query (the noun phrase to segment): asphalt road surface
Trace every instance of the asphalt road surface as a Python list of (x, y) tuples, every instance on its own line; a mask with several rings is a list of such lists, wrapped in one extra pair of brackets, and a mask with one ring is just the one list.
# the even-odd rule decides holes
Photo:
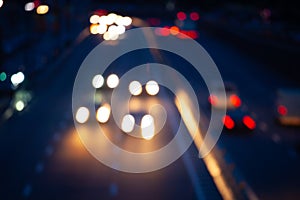
[[(49, 74), (50, 78), (40, 82), (40, 89), (36, 89), (33, 101), (24, 111), (15, 115), (1, 126), (1, 154), (1, 184), (0, 193), (1, 199), (156, 199), (218, 199), (222, 198), (203, 161), (198, 158), (198, 152), (196, 146), (192, 145), (184, 155), (170, 166), (154, 172), (142, 174), (132, 174), (116, 171), (102, 164), (89, 154), (82, 144), (74, 127), (71, 108), (72, 101), (71, 97), (74, 80), (79, 67), (85, 57), (101, 40), (95, 36), (89, 36), (72, 48), (68, 54), (58, 65), (54, 73)], [(276, 89), (283, 86), (289, 86), (296, 83), (269, 70), (264, 61), (236, 45), (200, 28), (199, 33), (199, 41), (211, 56), (219, 68), (224, 80), (233, 82), (238, 86), (243, 102), (254, 115), (257, 122), (257, 129), (251, 133), (237, 133), (231, 134), (223, 133), (218, 143), (226, 159), (240, 179), (248, 184), (259, 199), (297, 199), (300, 194), (298, 189), (300, 185), (299, 173), (300, 161), (296, 146), (300, 139), (299, 129), (282, 127), (274, 123), (273, 109)], [(153, 98), (170, 109), (166, 125), (161, 132), (161, 141), (153, 140), (152, 144), (139, 146), (139, 140), (130, 138), (120, 131), (111, 121), (103, 127), (108, 135), (115, 135), (117, 142), (121, 142), (125, 148), (137, 151), (143, 151), (160, 146), (156, 142), (164, 144), (172, 137), (175, 131), (174, 123), (179, 121), (180, 115), (173, 104), (171, 96), (167, 94)], [(203, 118), (208, 119), (210, 114), (207, 105), (207, 90), (200, 76), (194, 73), (187, 62), (180, 58), (167, 52), (158, 52), (164, 63), (178, 70), (188, 77), (197, 94)], [(121, 74), (132, 67), (141, 64), (157, 61), (149, 51), (138, 51), (119, 59), (114, 65), (113, 71)]]

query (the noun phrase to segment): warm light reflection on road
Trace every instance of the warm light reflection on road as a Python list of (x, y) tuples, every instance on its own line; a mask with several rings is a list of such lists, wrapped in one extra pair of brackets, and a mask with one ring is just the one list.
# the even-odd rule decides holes
[(141, 100), (139, 97), (133, 97), (130, 99), (129, 110), (132, 112), (144, 111), (148, 112), (152, 106), (160, 103), (159, 99), (155, 97), (152, 97), (144, 99)]
[[(46, 176), (47, 180), (47, 186), (54, 187), (62, 181), (63, 186), (76, 190), (89, 191), (99, 185), (108, 185), (115, 180), (116, 171), (105, 166), (99, 161), (94, 158), (86, 149), (82, 142), (84, 140), (95, 143), (95, 133), (92, 133), (91, 130), (96, 130), (95, 127), (90, 128), (87, 124), (82, 124), (79, 129), (82, 133), (80, 137), (75, 128), (70, 129), (61, 134), (61, 138), (54, 148), (54, 152), (47, 162), (46, 165), (45, 170), (47, 170)], [(164, 179), (168, 177), (162, 173), (152, 173), (147, 176), (146, 180), (155, 180), (158, 184), (164, 182)], [(132, 185), (126, 176), (118, 176), (118, 180), (119, 182), (129, 186), (126, 188), (121, 188), (126, 191), (131, 190)], [(116, 165), (123, 162), (131, 162), (117, 155), (116, 157), (110, 157)], [(125, 139), (126, 146), (135, 145), (142, 149), (148, 145), (140, 144), (136, 141), (134, 143)], [(111, 156), (111, 149), (106, 148), (104, 141), (98, 141), (101, 146), (104, 146), (105, 151), (104, 152), (107, 156)], [(98, 196), (103, 195), (103, 190), (93, 190), (93, 195)], [(152, 164), (152, 163), (157, 162), (154, 157), (153, 159), (146, 159), (141, 162)], [(113, 131), (111, 128), (105, 125), (103, 129), (106, 134)], [(73, 183), (67, 182), (67, 186), (65, 180), (69, 178), (76, 181)], [(125, 134), (117, 134), (121, 136)], [(146, 140), (138, 140), (142, 142)], [(149, 143), (151, 141), (145, 141)]]
[[(157, 140), (156, 137), (151, 140), (146, 140), (134, 137), (128, 135), (123, 133), (120, 129), (110, 123), (106, 124), (101, 124), (101, 128), (103, 132), (104, 136), (103, 137), (99, 131), (99, 127), (88, 124), (83, 124), (76, 128), (80, 132), (80, 136), (74, 130), (70, 136), (64, 138), (63, 146), (64, 145), (62, 153), (67, 157), (74, 157), (74, 154), (82, 154), (81, 151), (85, 143), (94, 153), (98, 154), (99, 153), (103, 159), (110, 160), (116, 163), (122, 163), (126, 165), (131, 165), (130, 160), (122, 157), (120, 153), (116, 149), (112, 149), (109, 143), (113, 144), (117, 146), (125, 151), (136, 153), (146, 153), (154, 151), (161, 147), (163, 145), (161, 140)], [(159, 161), (160, 158), (151, 157), (151, 159), (143, 160), (143, 162), (149, 162), (149, 165)]]
[[(194, 111), (193, 106), (190, 101), (188, 96), (183, 92), (185, 91), (179, 91), (176, 95), (175, 103), (181, 115), (182, 119), (188, 130), (192, 138), (193, 136), (194, 138), (194, 142), (199, 152), (200, 152), (201, 145), (205, 145), (203, 142), (204, 141), (204, 137), (202, 133), (201, 132), (200, 127), (194, 115)], [(219, 191), (224, 199), (233, 199), (233, 192), (231, 188), (227, 185), (221, 169), (214, 154), (213, 153), (209, 153), (208, 155), (203, 158), (204, 161), (210, 174), (213, 178), (216, 185)], [(208, 150), (204, 150), (205, 153)], [(205, 146), (203, 147), (206, 148)]]
[[(76, 177), (80, 175), (81, 179), (85, 178), (85, 180), (88, 185), (91, 181), (90, 177), (83, 178), (82, 174), (93, 176), (95, 176), (104, 169), (99, 167), (98, 162), (94, 159), (92, 157), (84, 146), (80, 138), (75, 129), (70, 129), (61, 134), (61, 139), (55, 148), (54, 152), (55, 152), (49, 161), (48, 166), (49, 174), (52, 174), (48, 178), (64, 176), (64, 178), (69, 176)], [(58, 184), (55, 180), (54, 184)]]

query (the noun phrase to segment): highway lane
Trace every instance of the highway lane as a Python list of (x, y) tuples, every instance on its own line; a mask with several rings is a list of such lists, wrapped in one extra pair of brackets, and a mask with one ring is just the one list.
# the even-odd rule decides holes
[[(295, 147), (300, 142), (299, 128), (282, 127), (274, 122), (275, 103), (276, 89), (280, 87), (297, 87), (297, 80), (290, 79), (286, 75), (276, 73), (276, 69), (272, 70), (272, 66), (267, 66), (266, 59), (256, 55), (255, 50), (254, 46), (248, 48), (253, 48), (252, 53), (242, 47), (246, 48), (241, 40), (237, 40), (240, 44), (232, 43), (232, 40), (227, 40), (223, 37), (218, 37), (214, 34), (208, 33), (200, 29), (200, 36), (199, 41), (210, 54), (216, 63), (225, 81), (230, 81), (236, 84), (238, 88), (243, 102), (255, 116), (257, 123), (257, 129), (251, 134), (238, 134), (229, 135), (224, 132), (218, 144), (227, 152), (228, 158), (238, 170), (240, 175), (248, 182), (259, 198), (264, 199), (283, 199), (281, 198), (296, 199), (299, 195), (298, 188), (300, 184), (299, 175), (300, 157)], [(279, 60), (274, 58), (273, 66), (277, 65), (276, 60)], [(292, 60), (286, 60), (287, 67)], [(268, 55), (268, 49), (264, 50)]]
[[(19, 115), (14, 117), (1, 127), (1, 132), (4, 138), (1, 142), (1, 158), (5, 164), (1, 166), (1, 177), (4, 177), (1, 192), (1, 196), (16, 198), (21, 196), (38, 198), (47, 196), (54, 197), (61, 194), (72, 195), (79, 198), (85, 195), (87, 190), (91, 197), (99, 195), (109, 198), (117, 198), (119, 194), (130, 195), (134, 192), (127, 183), (130, 175), (112, 171), (105, 167), (95, 167), (97, 162), (81, 146), (72, 127), (70, 98), (73, 81), (79, 65), (85, 56), (99, 41), (89, 38), (73, 50), (72, 55), (61, 63), (61, 70), (55, 76), (53, 82), (37, 95), (36, 99), (29, 108)], [(256, 116), (259, 128), (250, 135), (230, 135), (223, 134), (219, 143), (225, 152), (225, 156), (250, 185), (259, 197), (265, 199), (270, 199), (286, 197), (292, 199), (298, 195), (297, 186), (299, 186), (298, 172), (299, 164), (299, 157), (292, 146), (299, 130), (294, 128), (288, 129), (274, 124), (272, 114), (275, 89), (282, 85), (290, 85), (289, 81), (265, 69), (263, 62), (256, 60), (254, 55), (244, 54), (242, 50), (200, 30), (200, 42), (208, 51), (218, 66), (225, 80), (233, 81), (238, 86), (243, 101)], [(148, 176), (135, 176), (132, 182), (151, 182), (152, 187), (148, 188), (140, 186), (141, 192), (161, 191), (153, 177), (161, 177), (162, 173), (165, 177), (160, 180), (167, 185), (175, 185), (170, 190), (179, 191), (181, 184), (172, 184), (182, 181), (187, 184), (185, 193), (173, 193), (178, 195), (194, 197), (191, 180), (187, 179), (188, 174), (181, 158), (171, 166)], [(166, 55), (167, 64), (180, 70), (190, 78), (191, 82), (199, 93), (200, 105), (209, 117), (207, 107), (207, 92), (199, 76), (195, 75), (189, 71), (186, 63), (171, 55)], [(153, 60), (147, 56), (140, 59), (120, 59), (120, 63), (126, 63), (133, 66)], [(201, 161), (194, 161), (196, 152), (195, 147), (191, 147), (189, 151), (192, 155), (194, 166), (205, 167)], [(181, 179), (172, 182), (170, 178), (179, 172)], [(166, 197), (174, 197), (169, 190), (162, 193)], [(93, 172), (106, 175), (102, 177), (95, 177)], [(79, 194), (79, 189), (85, 186), (86, 190)], [(205, 183), (212, 184), (206, 175)], [(71, 190), (76, 188), (76, 194)], [(102, 178), (106, 181), (98, 181)]]
[[(284, 198), (295, 199), (299, 196), (298, 188), (300, 184), (299, 177), (299, 152), (300, 130), (296, 127), (283, 127), (275, 123), (275, 111), (276, 90), (281, 87), (298, 87), (298, 80), (290, 79), (287, 74), (281, 74), (276, 71), (276, 68), (272, 71), (272, 65), (278, 67), (278, 58), (274, 58), (273, 63), (269, 59), (270, 56), (267, 48), (259, 50), (266, 53), (266, 58), (260, 55), (258, 56), (254, 46), (246, 46), (242, 40), (237, 40), (227, 39), (220, 36), (220, 32), (214, 32), (214, 30), (208, 30), (200, 28), (198, 41), (210, 54), (217, 65), (220, 71), (224, 81), (232, 82), (237, 85), (243, 102), (254, 116), (257, 123), (257, 129), (252, 133), (248, 133), (236, 132), (230, 135), (224, 131), (219, 141), (218, 145), (225, 153), (224, 158), (233, 168), (237, 181), (241, 183), (241, 188), (243, 188), (244, 182), (248, 183), (258, 198), (265, 199), (280, 199)], [(188, 77), (195, 90), (198, 91), (200, 106), (204, 111), (206, 118), (209, 119), (210, 113), (207, 100), (208, 94), (207, 90), (200, 77), (196, 75), (194, 70), (184, 70), (191, 67), (187, 62), (169, 53), (164, 52), (167, 64), (180, 71)], [(291, 63), (296, 61), (292, 59), (285, 62), (287, 66)], [(277, 56), (285, 52), (277, 50)], [(209, 120), (204, 120), (207, 126)]]
[[(35, 180), (36, 191), (32, 193), (32, 198), (35, 199), (45, 198), (46, 193), (46, 199), (61, 198), (68, 198), (81, 199), (85, 198), (96, 199), (100, 198), (111, 199), (120, 199), (124, 198), (137, 199), (143, 198), (148, 199), (179, 199), (184, 198), (193, 199), (197, 199), (196, 189), (190, 179), (182, 158), (164, 169), (153, 172), (144, 174), (131, 174), (115, 171), (101, 164), (90, 155), (83, 146), (74, 130), (69, 130), (69, 133), (65, 134), (56, 148), (56, 151), (50, 159), (48, 159), (46, 168), (42, 175)], [(102, 126), (104, 131), (111, 140), (119, 146), (133, 152), (148, 152), (157, 148), (157, 143), (162, 141), (161, 139), (172, 132), (168, 124), (157, 137), (157, 138), (148, 142), (128, 136), (115, 126), (113, 120), (109, 120), (109, 124)], [(206, 171), (202, 161), (197, 156), (197, 151), (192, 146), (184, 158), (193, 162), (193, 166), (196, 170), (196, 174), (201, 185), (201, 191), (204, 187), (205, 194), (208, 199), (213, 198), (219, 198), (211, 180)], [(56, 192), (64, 189), (70, 191), (64, 192)], [(114, 164), (118, 165), (117, 157)], [(88, 132), (83, 133), (88, 135)]]
[[(87, 54), (99, 41), (96, 37), (89, 37), (78, 45), (67, 58), (62, 61), (61, 68), (54, 77), (51, 83), (46, 85), (45, 89), (36, 94), (35, 100), (24, 112), (11, 118), (2, 128), (3, 140), (1, 140), (1, 157), (4, 163), (1, 167), (2, 180), (1, 196), (8, 198), (19, 199), (23, 198), (38, 199), (69, 198), (76, 199), (121, 198), (151, 198), (155, 197), (159, 199), (180, 198), (196, 199), (199, 195), (199, 190), (203, 190), (208, 198), (221, 199), (202, 161), (198, 157), (197, 149), (192, 146), (187, 154), (170, 166), (161, 170), (152, 173), (136, 175), (118, 172), (103, 165), (94, 159), (83, 147), (72, 124), (71, 113), (71, 93), (75, 75), (83, 59)], [(142, 63), (149, 59), (148, 55), (132, 61), (133, 67), (137, 60)], [(136, 142), (129, 142), (126, 146), (131, 147)], [(188, 160), (189, 168), (184, 160)], [(128, 64), (132, 59), (126, 59)], [(168, 133), (173, 132), (166, 128)], [(190, 168), (194, 169), (191, 175)], [(195, 182), (192, 178), (197, 178)]]

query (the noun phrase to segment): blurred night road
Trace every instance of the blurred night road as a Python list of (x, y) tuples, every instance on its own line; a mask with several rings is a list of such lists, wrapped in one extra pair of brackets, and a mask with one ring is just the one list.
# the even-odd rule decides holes
[[(279, 88), (300, 88), (299, 69), (299, 38), (294, 40), (279, 36), (273, 29), (263, 30), (258, 25), (257, 30), (244, 29), (235, 23), (226, 22), (226, 17), (219, 19), (221, 7), (215, 11), (177, 5), (170, 1), (166, 2), (167, 14), (163, 13), (164, 9), (154, 3), (148, 6), (154, 10), (152, 14), (146, 5), (107, 3), (102, 5), (96, 2), (62, 1), (53, 8), (49, 2), (49, 11), (40, 16), (34, 12), (28, 19), (36, 20), (37, 25), (28, 22), (28, 33), (18, 30), (20, 37), (8, 37), (11, 33), (6, 30), (1, 35), (0, 92), (0, 132), (1, 136), (0, 145), (0, 199), (300, 199), (300, 132), (299, 125), (290, 126), (279, 123), (277, 110), (282, 117), (291, 113), (289, 105), (277, 105), (277, 92)], [(157, 37), (171, 36), (175, 26), (202, 45), (216, 64), (224, 81), (232, 84), (237, 88), (238, 100), (242, 102), (233, 109), (233, 113), (240, 109), (255, 121), (255, 127), (248, 127), (244, 117), (241, 124), (253, 130), (224, 128), (216, 146), (206, 158), (200, 159), (198, 155), (199, 148), (197, 139), (181, 157), (167, 167), (148, 173), (126, 173), (110, 168), (94, 158), (84, 146), (74, 125), (72, 109), (72, 97), (73, 85), (78, 71), (83, 61), (93, 48), (105, 40), (112, 40), (110, 45), (118, 45), (117, 41), (100, 34), (94, 34), (89, 20), (92, 15), (105, 15), (112, 12), (132, 17), (132, 24), (125, 27), (131, 29), (146, 26), (167, 27)], [(182, 118), (188, 128), (194, 121), (184, 121), (184, 115), (174, 103), (174, 95), (167, 88), (161, 87), (159, 93), (153, 96), (144, 94), (133, 98), (130, 103), (137, 124), (141, 124), (142, 109), (154, 103), (162, 105), (167, 113), (167, 119), (159, 134), (149, 140), (130, 136), (116, 126), (112, 118), (102, 125), (105, 135), (114, 143), (128, 151), (143, 153), (156, 150), (169, 143), (177, 131), (179, 122)], [(102, 76), (107, 77), (111, 72), (120, 76), (136, 66), (149, 63), (161, 63), (176, 69), (190, 81), (199, 102), (200, 118), (199, 130), (204, 133), (209, 123), (212, 105), (208, 103), (209, 94), (203, 79), (187, 61), (177, 55), (161, 50), (142, 49), (131, 52), (118, 58)], [(96, 91), (107, 99), (110, 95), (113, 89), (100, 88)], [(0, 9), (1, 19), (9, 13), (4, 0)], [(48, 2), (36, 1), (32, 12)], [(299, 123), (300, 113), (292, 117), (294, 123)], [(88, 130), (89, 123), (83, 123), (81, 127), (83, 132)], [(9, 22), (1, 21), (1, 33)], [(19, 5), (22, 10), (26, 2), (22, 4), (11, 5), (11, 9)], [(263, 20), (267, 20), (268, 11), (264, 10)], [(23, 37), (31, 42), (22, 45)], [(66, 6), (64, 11), (56, 8), (61, 5)], [(299, 30), (293, 30), (294, 35), (300, 35)], [(18, 72), (24, 73), (24, 82)], [(184, 18), (191, 13), (189, 22)], [(176, 78), (170, 75), (170, 79), (176, 82)], [(145, 162), (158, 162), (155, 160), (145, 160)], [(54, 22), (60, 18), (59, 26)], [(233, 126), (240, 124), (236, 120)], [(126, 39), (126, 31), (122, 36)], [(177, 141), (180, 149), (181, 141)], [(224, 125), (228, 128), (225, 120)], [(51, 12), (60, 13), (56, 15)]]

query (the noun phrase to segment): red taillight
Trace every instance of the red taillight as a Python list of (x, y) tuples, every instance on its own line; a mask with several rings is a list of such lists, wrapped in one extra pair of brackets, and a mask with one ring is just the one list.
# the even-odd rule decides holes
[(246, 127), (252, 130), (256, 127), (256, 124), (254, 120), (249, 116), (244, 116), (243, 118), (243, 122)]
[(163, 36), (168, 36), (170, 33), (169, 27), (165, 26), (164, 28), (160, 29), (160, 34)]
[(200, 17), (198, 13), (197, 12), (193, 12), (190, 14), (190, 18), (194, 21), (200, 20), (199, 19)]
[(160, 23), (160, 19), (158, 18), (149, 18), (148, 21), (150, 25), (154, 26), (158, 26)]
[(183, 12), (178, 12), (177, 14), (177, 18), (182, 21), (186, 19), (186, 14)]
[(209, 103), (214, 106), (215, 105), (217, 104), (217, 97), (214, 95), (210, 95), (208, 99)]
[(34, 6), (37, 7), (41, 4), (40, 0), (34, 0), (33, 3), (34, 1)]
[(183, 34), (179, 34), (178, 37), (178, 38), (183, 39), (187, 39), (191, 38), (194, 39), (198, 38), (198, 32), (194, 30), (181, 30), (180, 32)]
[(240, 98), (236, 95), (231, 95), (230, 97), (230, 101), (234, 107), (240, 107), (241, 106), (241, 102)]
[(235, 124), (231, 117), (227, 115), (223, 118), (223, 122), (224, 126), (228, 129), (233, 129), (235, 125)]
[(279, 105), (277, 109), (278, 113), (281, 115), (286, 115), (288, 112), (287, 108), (285, 106), (281, 105)]

